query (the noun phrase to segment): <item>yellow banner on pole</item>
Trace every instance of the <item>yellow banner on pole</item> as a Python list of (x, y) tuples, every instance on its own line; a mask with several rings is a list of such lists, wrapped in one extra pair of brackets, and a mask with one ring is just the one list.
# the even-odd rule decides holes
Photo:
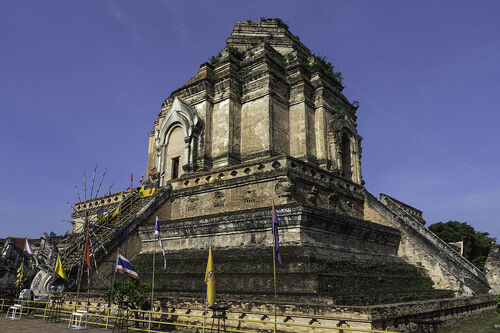
[(211, 249), (211, 245), (209, 248), (209, 255), (206, 270), (205, 278), (205, 282), (207, 286), (207, 301), (209, 305), (214, 305), (215, 301), (216, 290), (215, 289), (215, 279), (214, 274), (213, 261)]
[(111, 217), (112, 218), (116, 217), (119, 213), (120, 211), (120, 204), (118, 204), (116, 208), (112, 214)]
[(155, 194), (156, 188), (152, 188), (150, 189), (145, 189), (142, 194), (142, 197), (149, 197)]
[(20, 266), (17, 271), (16, 286), (18, 289), (22, 281), (23, 275), (24, 257), (23, 260)]
[(68, 280), (68, 279), (65, 272), (59, 255), (58, 256), (55, 268), (55, 273), (56, 273), (63, 278), (63, 279)]

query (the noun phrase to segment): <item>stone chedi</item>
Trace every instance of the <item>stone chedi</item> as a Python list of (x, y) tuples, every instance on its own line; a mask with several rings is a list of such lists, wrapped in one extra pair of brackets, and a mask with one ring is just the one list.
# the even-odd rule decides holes
[[(82, 289), (105, 290), (110, 284), (117, 248), (125, 249), (144, 283), (151, 282), (153, 253), (156, 252), (155, 294), (173, 308), (198, 307), (202, 310), (205, 291), (204, 274), (209, 244), (213, 249), (218, 300), (233, 300), (232, 308), (244, 316), (250, 303), (238, 305), (234, 299), (247, 299), (259, 313), (273, 298), (273, 241), (271, 204), (277, 207), (282, 265), (277, 266), (279, 300), (296, 309), (303, 316), (321, 313), (364, 323), (373, 328), (399, 327), (412, 316), (459, 318), (463, 312), (478, 314), (491, 310), (495, 303), (487, 293), (490, 288), (484, 274), (426, 228), (421, 211), (385, 194), (375, 197), (365, 189), (361, 171), (361, 141), (356, 124), (357, 103), (350, 103), (342, 93), (341, 77), (325, 59), (315, 56), (278, 18), (256, 22), (238, 22), (220, 53), (199, 67), (198, 72), (164, 101), (149, 137), (147, 161), (147, 185), (156, 188), (153, 196), (140, 196), (137, 189), (124, 196), (113, 194), (76, 203), (74, 215), (75, 237), (57, 246), (70, 282), (48, 279), (49, 272), (42, 269), (32, 283), (32, 288), (41, 294), (64, 288), (75, 290), (85, 238), (82, 227), (86, 219), (91, 220), (97, 246), (92, 251), (100, 273), (82, 281)], [(392, 303), (418, 301), (422, 303), (372, 308), (356, 308), (347, 312), (333, 308), (330, 304), (355, 305)], [(160, 221), (161, 235), (166, 252), (166, 270), (154, 233), (155, 217)], [(50, 267), (57, 249), (44, 246), (46, 266)], [(96, 216), (101, 207), (109, 218), (100, 221)], [(483, 295), (457, 299), (450, 297), (471, 294)], [(118, 205), (120, 213), (112, 216)]]
[(201, 272), (208, 245), (212, 244), (220, 269), (218, 289), (222, 292), (272, 294), (272, 265), (271, 202), (278, 207), (283, 265), (279, 267), (280, 292), (291, 295), (328, 295), (338, 303), (371, 303), (448, 296), (454, 293), (467, 294), (488, 292), (489, 287), (483, 274), (425, 228), (420, 211), (386, 195), (376, 198), (365, 190), (361, 172), (361, 138), (356, 129), (357, 102), (351, 103), (342, 93), (341, 77), (325, 59), (314, 55), (278, 18), (259, 22), (238, 22), (220, 53), (208, 63), (203, 63), (196, 74), (166, 99), (149, 135), (147, 170), (158, 172), (153, 178), (159, 186), (171, 185), (172, 193), (137, 231), (141, 243), (136, 262), (147, 272), (150, 253), (156, 250), (153, 229), (154, 215), (160, 218), (163, 241), (172, 261), (168, 280), (163, 285), (164, 291), (204, 291), (203, 279), (188, 273)]
[[(159, 185), (171, 183), (174, 190), (193, 192), (163, 207), (163, 219), (184, 218), (270, 206), (272, 200), (279, 204), (300, 202), (340, 212), (359, 218), (363, 215), (360, 136), (356, 132), (356, 109), (341, 92), (343, 88), (325, 61), (315, 56), (284, 27), (272, 21), (267, 24), (238, 23), (228, 40), (227, 45), (212, 62), (202, 64), (197, 74), (165, 100), (150, 137), (148, 153), (148, 170), (156, 168), (159, 173), (166, 172)], [(295, 180), (302, 175), (309, 177), (308, 181)]]

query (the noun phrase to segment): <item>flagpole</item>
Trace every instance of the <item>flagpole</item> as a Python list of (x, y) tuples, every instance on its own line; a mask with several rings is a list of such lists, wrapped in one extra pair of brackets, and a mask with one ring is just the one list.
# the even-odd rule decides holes
[(87, 303), (89, 303), (90, 297), (90, 279), (91, 281), (90, 276), (90, 267), (87, 267), (88, 279), (88, 285), (87, 289), (88, 287), (87, 294)]
[(108, 307), (111, 307), (113, 301), (114, 293), (114, 286), (116, 275), (116, 264), (118, 259), (118, 255), (119, 249), (118, 247), (117, 254), (117, 259), (115, 260), (114, 267), (112, 264), (112, 268), (114, 268), (112, 282), (111, 287), (112, 285), (111, 291), (111, 295), (110, 299), (108, 303)]
[[(86, 240), (82, 245), (82, 249), (80, 259), (80, 263), (78, 273), (78, 283), (76, 299), (76, 305), (78, 305), (79, 296), (81, 284), (81, 280), (83, 275), (83, 265), (84, 257), (83, 259), (86, 244)], [(88, 215), (88, 211), (86, 211), (85, 214), (85, 221), (83, 234), (85, 238), (87, 233), (88, 227), (88, 221), (89, 217)]]
[[(76, 305), (78, 304), (80, 289), (81, 284), (81, 280), (83, 273), (83, 255), (80, 261), (78, 273), (78, 282), (76, 300)], [(84, 250), (84, 245), (82, 245), (82, 255)]]
[(277, 291), (276, 272), (276, 247), (275, 240), (276, 242), (275, 229), (275, 220), (274, 222), (276, 212), (274, 204), (274, 200), (272, 203), (272, 222), (273, 244), (273, 265), (274, 287), (274, 332), (276, 332), (277, 328)]
[[(155, 275), (155, 263), (156, 245), (156, 241), (155, 243), (153, 255), (153, 262), (152, 281), (151, 302), (151, 311), (153, 311), (154, 307), (154, 293)], [(148, 332), (152, 331), (151, 330), (151, 313), (150, 311), (149, 320), (149, 325)]]
[[(19, 292), (19, 290), (22, 283), (22, 279), (24, 274), (24, 252), (23, 255), (21, 266), (20, 264), (21, 270), (21, 275), (19, 283), (17, 285), (16, 296)], [(18, 276), (17, 278), (19, 278)]]
[[(87, 289), (88, 287), (87, 294), (87, 304), (89, 303), (90, 299), (90, 283), (91, 279), (90, 278), (92, 263), (90, 251), (92, 246), (92, 244), (90, 240), (90, 235), (88, 231), (87, 233), (87, 237), (89, 237), (89, 246), (88, 250), (89, 252), (89, 256), (90, 266), (87, 266), (88, 282)], [(94, 257), (95, 259), (95, 256)]]

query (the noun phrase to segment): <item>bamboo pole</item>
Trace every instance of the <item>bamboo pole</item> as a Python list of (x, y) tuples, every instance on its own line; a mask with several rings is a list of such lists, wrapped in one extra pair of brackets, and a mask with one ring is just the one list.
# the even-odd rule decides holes
[[(86, 240), (84, 243), (83, 241), (82, 249), (80, 255), (80, 263), (78, 273), (78, 282), (76, 300), (76, 304), (78, 304), (79, 297), (81, 284), (81, 280), (83, 276), (83, 259), (85, 248)], [(83, 235), (87, 235), (88, 225), (88, 219), (89, 219), (88, 215), (88, 211), (86, 211), (85, 216), (85, 222)]]
[[(78, 273), (78, 282), (76, 300), (75, 305), (79, 304), (78, 303), (80, 291), (81, 284), (81, 280), (83, 275), (83, 258), (85, 247), (85, 242), (83, 242), (80, 258), (80, 261)], [(83, 234), (85, 238), (86, 236), (89, 219), (88, 210), (86, 210), (85, 213), (85, 220)], [(86, 185), (86, 178), (85, 171), (83, 171), (84, 187), (84, 198), (86, 202), (87, 200)]]
[(97, 164), (96, 164), (94, 169), (92, 181), (90, 195), (89, 194), (89, 199), (92, 199), (93, 194), (93, 190), (95, 181), (95, 177), (97, 168)]
[(97, 189), (96, 193), (95, 198), (97, 198), (101, 187), (103, 181), (107, 171), (107, 169), (105, 168), (102, 176)]

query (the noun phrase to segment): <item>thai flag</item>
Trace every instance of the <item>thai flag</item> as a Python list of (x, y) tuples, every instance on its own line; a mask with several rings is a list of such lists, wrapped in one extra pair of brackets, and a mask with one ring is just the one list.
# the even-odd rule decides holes
[(139, 180), (140, 184), (143, 185), (144, 177), (145, 176), (141, 176), (141, 178)]
[(165, 252), (161, 238), (160, 233), (159, 221), (158, 217), (156, 217), (155, 234), (157, 236), (158, 240), (158, 244), (160, 245), (162, 252), (164, 260), (164, 269), (166, 269), (166, 263)]
[(136, 279), (140, 279), (138, 274), (134, 269), (132, 265), (128, 259), (122, 254), (118, 250), (118, 253), (116, 265), (116, 272), (127, 275), (132, 278)]

